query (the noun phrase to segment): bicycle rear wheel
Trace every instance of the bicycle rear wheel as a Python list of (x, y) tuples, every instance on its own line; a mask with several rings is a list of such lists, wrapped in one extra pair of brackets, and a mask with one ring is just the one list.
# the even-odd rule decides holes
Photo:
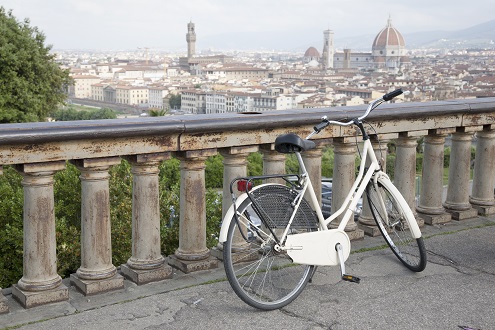
[[(252, 199), (248, 198), (237, 208), (238, 220), (232, 217), (226, 241), (223, 246), (224, 265), (227, 277), (234, 291), (244, 302), (253, 307), (264, 310), (271, 310), (280, 308), (292, 302), (302, 291), (313, 274), (314, 266), (294, 264), (286, 252), (274, 250), (276, 245), (287, 226), (294, 209), (292, 203), (297, 194), (292, 190), (284, 185), (268, 184), (250, 192)], [(289, 231), (290, 234), (317, 230), (317, 217), (306, 200), (302, 200)]]
[(402, 196), (389, 180), (385, 181), (378, 181), (377, 186), (370, 182), (366, 189), (368, 201), (371, 209), (372, 214), (382, 234), (390, 248), (400, 261), (409, 269), (416, 272), (419, 272), (425, 269), (427, 260), (426, 257), (426, 251), (422, 237), (416, 238), (413, 234), (412, 228), (419, 230), (416, 222), (409, 207)]

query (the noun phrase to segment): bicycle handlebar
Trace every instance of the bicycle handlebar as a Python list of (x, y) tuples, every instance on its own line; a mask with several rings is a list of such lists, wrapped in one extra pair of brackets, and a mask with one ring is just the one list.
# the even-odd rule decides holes
[(397, 96), (401, 95), (403, 93), (402, 89), (398, 89), (396, 90), (391, 92), (387, 94), (383, 95), (382, 99), (385, 101), (388, 101), (392, 99)]
[(319, 133), (323, 129), (331, 124), (342, 126), (348, 126), (354, 124), (356, 120), (361, 121), (367, 117), (371, 111), (379, 105), (384, 102), (389, 101), (399, 95), (403, 94), (402, 89), (398, 89), (386, 94), (385, 94), (380, 98), (375, 100), (370, 103), (366, 111), (362, 116), (347, 122), (329, 121), (326, 116), (322, 117), (321, 122), (314, 127), (314, 131), (311, 135)]

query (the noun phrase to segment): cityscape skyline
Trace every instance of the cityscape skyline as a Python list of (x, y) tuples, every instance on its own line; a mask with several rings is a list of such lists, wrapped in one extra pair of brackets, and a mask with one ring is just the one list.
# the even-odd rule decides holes
[[(197, 49), (223, 49), (236, 48), (240, 44), (245, 45), (244, 49), (265, 48), (273, 39), (274, 49), (293, 49), (321, 39), (321, 31), (328, 28), (334, 31), (336, 39), (367, 34), (375, 34), (384, 27), (390, 14), (395, 25), (403, 34), (433, 30), (453, 31), (473, 26), (493, 19), (491, 8), (495, 9), (493, 1), (479, 0), (477, 6), (467, 6), (461, 1), (437, 1), (433, 3), (422, 0), (411, 3), (399, 3), (389, 0), (380, 0), (372, 3), (364, 0), (352, 1), (352, 10), (346, 1), (307, 0), (304, 4), (291, 0), (282, 2), (240, 1), (232, 3), (221, 0), (194, 0), (173, 4), (169, 1), (145, 0), (136, 4), (127, 0), (94, 1), (52, 0), (49, 4), (31, 0), (6, 0), (1, 4), (6, 10), (10, 10), (19, 21), (30, 19), (30, 25), (38, 27), (46, 36), (46, 43), (52, 45), (54, 49), (135, 49), (139, 47), (176, 51), (186, 48), (184, 31), (187, 23), (191, 21), (196, 22), (198, 39)], [(485, 8), (481, 12), (475, 8)]]

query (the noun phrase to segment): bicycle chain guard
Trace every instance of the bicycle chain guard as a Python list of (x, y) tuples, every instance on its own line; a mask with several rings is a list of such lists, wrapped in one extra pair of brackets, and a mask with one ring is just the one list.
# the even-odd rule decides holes
[(336, 245), (341, 243), (344, 261), (350, 256), (350, 240), (348, 236), (344, 231), (336, 229), (331, 229), (329, 230), (319, 231), (288, 235), (283, 249), (285, 250), (294, 263), (322, 266), (335, 266), (340, 264), (339, 257), (336, 249)]

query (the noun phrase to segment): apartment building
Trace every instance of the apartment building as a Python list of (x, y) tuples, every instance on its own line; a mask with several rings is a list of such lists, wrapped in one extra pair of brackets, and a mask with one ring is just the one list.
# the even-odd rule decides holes
[(233, 112), (253, 112), (253, 108), (254, 100), (252, 96), (253, 95), (248, 93), (244, 93), (236, 92), (238, 93), (233, 93), (231, 94), (233, 99)]
[(205, 107), (205, 114), (223, 113), (227, 112), (227, 93), (225, 92), (210, 92), (206, 94), (205, 98), (206, 102)]
[(168, 102), (165, 100), (168, 98), (166, 98), (169, 93), (169, 92), (168, 88), (164, 87), (149, 87), (149, 106), (151, 109), (155, 109), (166, 110), (169, 108)]
[(206, 93), (206, 114), (218, 113), (239, 112), (261, 112), (279, 110), (283, 110), (297, 108), (297, 101), (295, 95), (280, 94), (280, 89), (275, 89), (278, 91), (270, 90), (260, 93), (225, 92)]
[(181, 92), (181, 111), (186, 112), (197, 114), (201, 114), (208, 113), (206, 107), (206, 99), (207, 95), (205, 91), (196, 90), (188, 89), (190, 90), (185, 90)]
[(91, 96), (90, 98), (97, 101), (104, 101), (104, 88), (106, 85), (102, 83), (98, 83), (90, 86), (91, 90)]
[(96, 84), (101, 82), (101, 79), (99, 77), (91, 75), (75, 75), (72, 76), (74, 83), (69, 86), (69, 97), (78, 98), (91, 98), (92, 92), (91, 85)]
[(125, 104), (133, 106), (144, 107), (148, 107), (149, 99), (149, 92), (148, 87), (138, 86), (121, 86), (116, 86), (116, 103)]

